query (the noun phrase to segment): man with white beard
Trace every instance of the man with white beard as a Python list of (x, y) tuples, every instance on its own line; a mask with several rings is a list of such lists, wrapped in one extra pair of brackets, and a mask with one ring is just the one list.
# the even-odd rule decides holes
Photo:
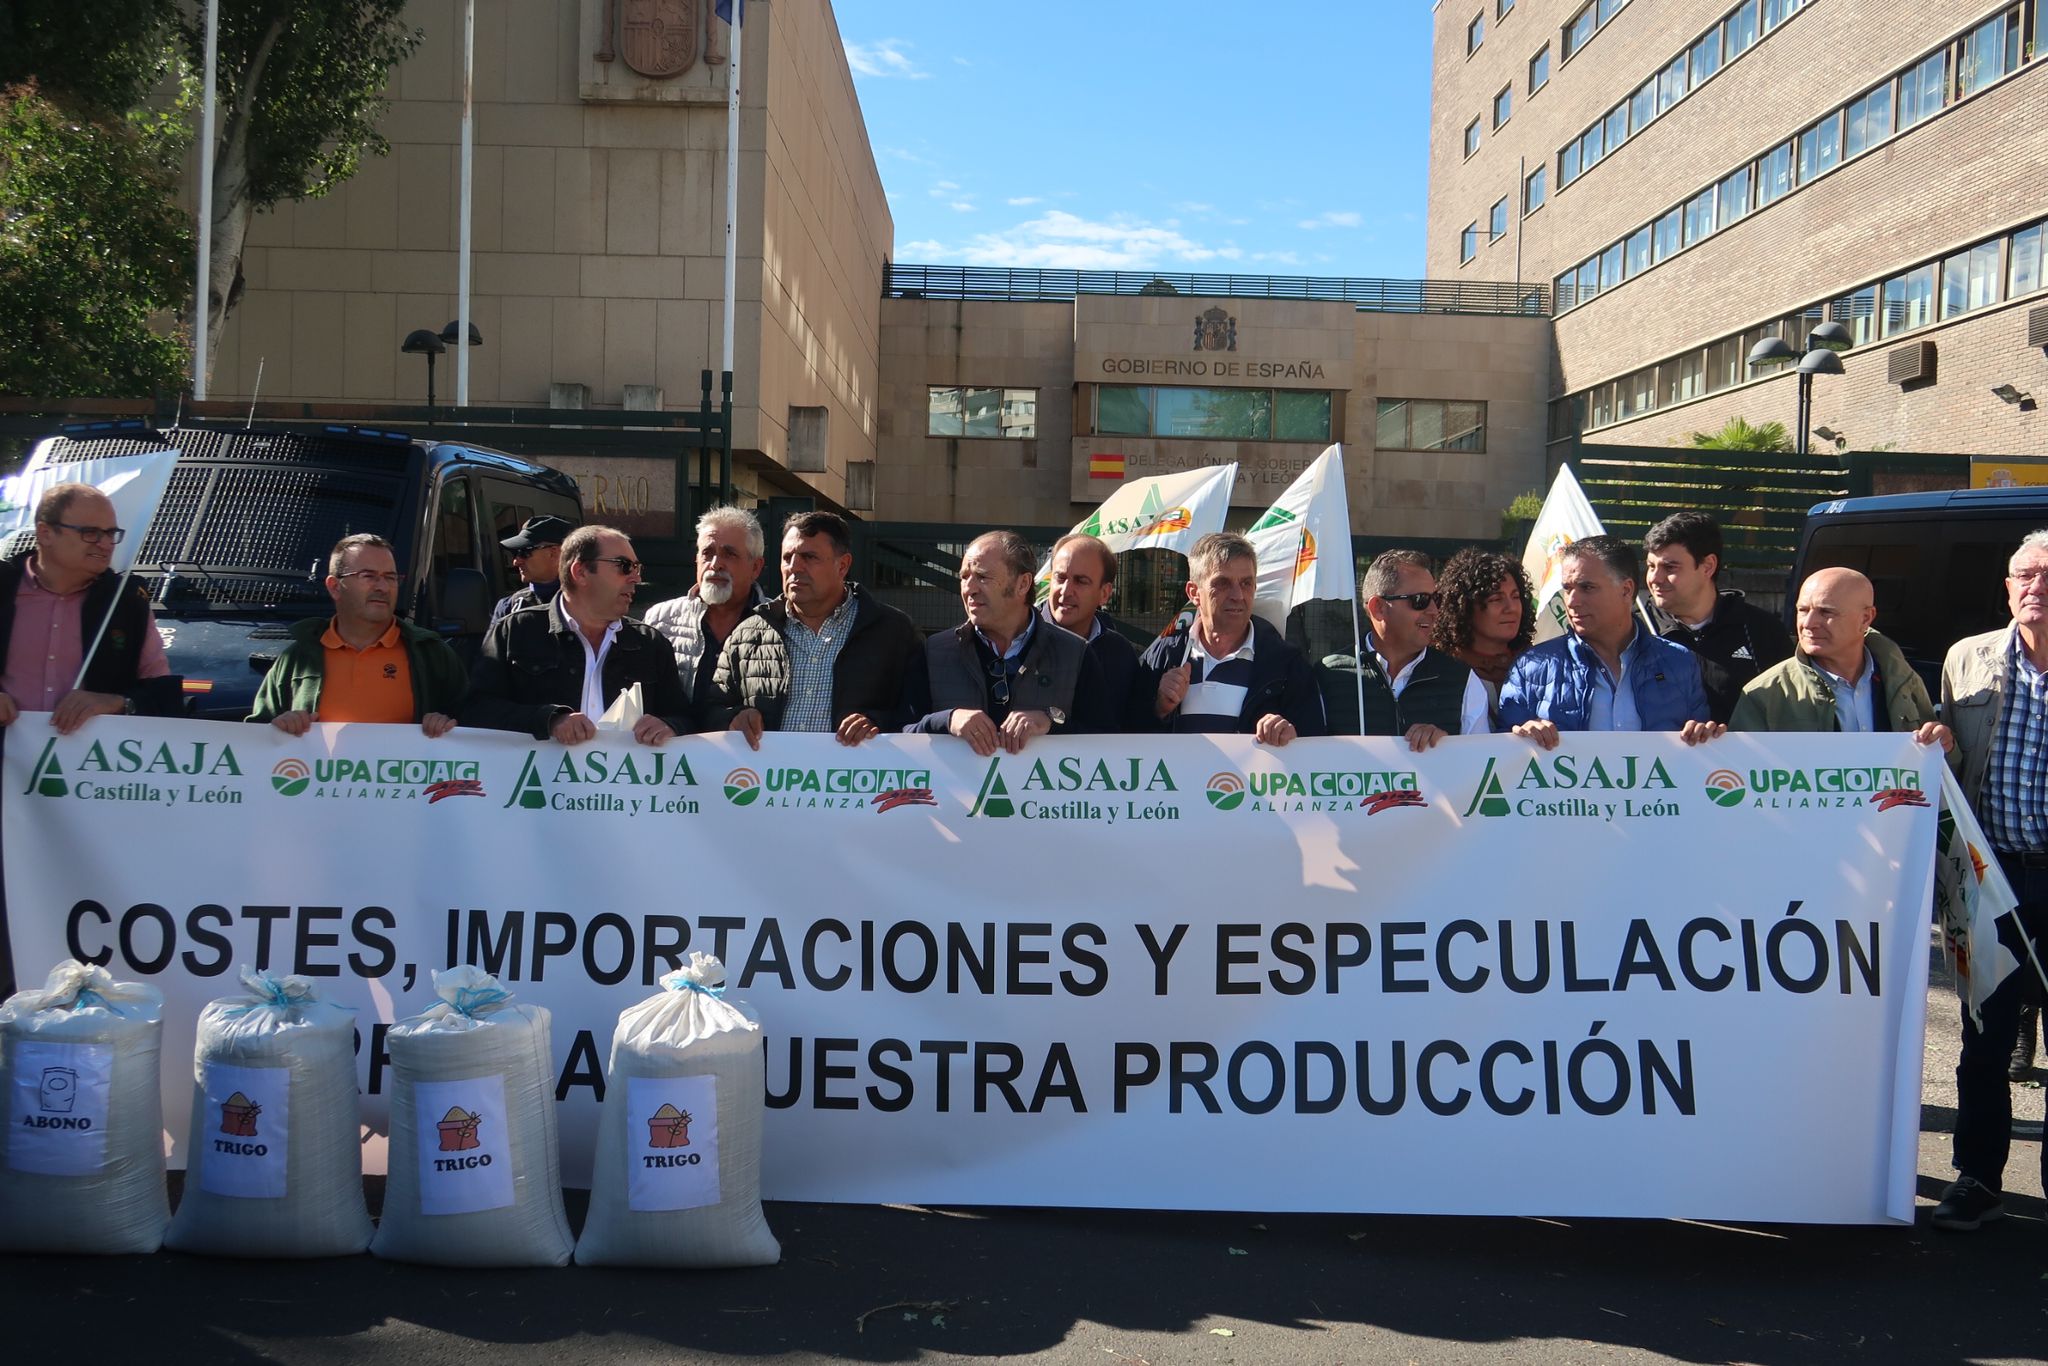
[(659, 631), (672, 643), (681, 680), (700, 713), (716, 699), (714, 677), (722, 646), (737, 624), (766, 599), (756, 582), (765, 565), (765, 538), (754, 514), (728, 505), (709, 509), (696, 523), (698, 582), (686, 594), (655, 604), (644, 613), (643, 622)]

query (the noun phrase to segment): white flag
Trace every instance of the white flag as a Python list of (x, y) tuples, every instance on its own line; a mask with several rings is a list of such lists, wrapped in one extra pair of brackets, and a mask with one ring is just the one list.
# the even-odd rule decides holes
[(110, 567), (117, 575), (130, 569), (169, 481), (178, 453), (174, 450), (53, 464), (43, 464), (40, 449), (20, 474), (0, 481), (0, 539), (33, 526), (35, 508), (44, 493), (55, 484), (72, 482), (93, 485), (113, 502), (116, 524), (127, 530), (122, 542), (114, 548)]
[(1942, 766), (1942, 812), (1938, 827), (1935, 891), (1936, 914), (1956, 970), (1959, 991), (1973, 1020), (1982, 1028), (1981, 1005), (2019, 965), (2015, 956), (1997, 937), (1996, 922), (2016, 909), (2016, 898), (1953, 772)]
[(1567, 548), (1577, 540), (1604, 534), (1604, 528), (1568, 466), (1561, 466), (1534, 524), (1523, 557), (1523, 567), (1536, 593), (1535, 641), (1542, 641), (1563, 634), (1566, 629), (1562, 593), (1562, 558)]
[[(1135, 549), (1166, 549), (1186, 555), (1200, 536), (1222, 530), (1238, 465), (1233, 463), (1128, 481), (1070, 533), (1097, 536), (1118, 554)], [(1037, 596), (1042, 600), (1049, 589), (1050, 556), (1038, 569)]]
[(1331, 444), (1245, 533), (1258, 553), (1259, 575), (1254, 610), (1283, 629), (1289, 610), (1303, 602), (1319, 599), (1350, 601), (1356, 588), (1341, 444)]

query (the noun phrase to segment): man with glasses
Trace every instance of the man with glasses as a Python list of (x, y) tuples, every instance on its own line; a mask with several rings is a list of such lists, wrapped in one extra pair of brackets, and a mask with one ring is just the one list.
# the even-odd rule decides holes
[(952, 630), (931, 635), (912, 672), (907, 694), (911, 711), (921, 717), (905, 728), (913, 733), (950, 734), (966, 740), (977, 756), (1020, 752), (1032, 737), (1053, 733), (1093, 733), (1112, 728), (1113, 721), (1100, 664), (1081, 637), (1040, 616), (1033, 607), (1036, 556), (1027, 540), (1013, 531), (993, 531), (977, 537), (965, 550), (958, 575), (966, 622)]
[(258, 690), (249, 722), (268, 722), (289, 735), (303, 735), (315, 721), (419, 724), (427, 737), (439, 737), (457, 725), (453, 714), (466, 688), (465, 670), (452, 649), (438, 634), (397, 617), (401, 581), (392, 544), (378, 534), (361, 533), (345, 537), (332, 548), (325, 585), (335, 608), (332, 617), (303, 620), (291, 628), (292, 643), (276, 658)]
[(0, 559), (0, 726), (10, 725), (21, 711), (50, 711), (55, 729), (69, 735), (94, 716), (120, 713), (167, 716), (180, 713), (179, 679), (172, 675), (146, 593), (138, 584), (125, 587), (110, 567), (114, 549), (124, 537), (110, 499), (89, 484), (67, 483), (50, 487), (36, 506), (33, 548)]
[(574, 528), (570, 522), (557, 516), (539, 515), (527, 520), (515, 534), (498, 542), (508, 552), (523, 585), (495, 605), (490, 621), (493, 626), (501, 617), (523, 608), (548, 604), (560, 589), (559, 576), (563, 542)]
[[(1384, 552), (1374, 560), (1361, 581), (1360, 592), (1368, 625), (1363, 659), (1346, 653), (1327, 656), (1316, 670), (1332, 735), (1404, 736), (1412, 751), (1424, 752), (1449, 735), (1489, 733), (1489, 698), (1484, 684), (1468, 666), (1428, 645), (1438, 618), (1438, 595), (1429, 557), (1418, 551), (1398, 549)], [(1363, 725), (1358, 713), (1363, 692)]]
[(1563, 731), (1676, 731), (1691, 745), (1720, 736), (1727, 727), (1712, 721), (1697, 657), (1687, 647), (1654, 635), (1636, 619), (1635, 598), (1641, 575), (1634, 547), (1616, 536), (1603, 535), (1576, 540), (1562, 555), (1563, 593), (1568, 632), (1532, 647), (1517, 658), (1500, 693), (1502, 726), (1553, 750)]
[(641, 687), (643, 714), (632, 729), (639, 743), (658, 746), (676, 734), (704, 729), (677, 672), (672, 647), (658, 631), (626, 617), (641, 581), (641, 565), (626, 534), (608, 526), (584, 526), (572, 531), (561, 545), (562, 589), (546, 607), (512, 612), (494, 625), (486, 635), (457, 716), (464, 725), (523, 732), (572, 746), (596, 737), (597, 723), (621, 692), (637, 682)]
[[(2031, 987), (2039, 985), (2037, 962), (2048, 962), (2048, 570), (2048, 568), (2048, 529), (2027, 534), (2010, 559), (2006, 584), (2011, 625), (1956, 642), (1947, 653), (1941, 679), (1942, 713), (1954, 732), (1962, 784), (2017, 900), (2016, 928), (2034, 947), (2008, 940), (2020, 965), (1981, 1005), (1981, 1029), (1963, 1008), (1953, 1154), (1959, 1178), (1946, 1189), (1931, 1218), (1936, 1228), (1967, 1232), (2003, 1215), (2002, 1184), (2011, 1139), (2010, 1063), (2019, 1034), (2022, 1006)], [(2048, 1144), (2040, 1144), (2044, 1183), (2048, 1185)]]

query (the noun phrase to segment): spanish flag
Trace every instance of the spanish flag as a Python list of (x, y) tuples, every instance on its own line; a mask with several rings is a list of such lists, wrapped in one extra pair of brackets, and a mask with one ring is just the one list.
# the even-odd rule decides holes
[(1125, 473), (1125, 457), (1121, 454), (1091, 454), (1089, 474), (1091, 479), (1111, 478), (1122, 479)]

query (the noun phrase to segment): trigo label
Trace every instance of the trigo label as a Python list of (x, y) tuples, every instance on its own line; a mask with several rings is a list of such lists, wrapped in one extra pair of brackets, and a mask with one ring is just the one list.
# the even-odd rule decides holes
[(287, 1195), (290, 1073), (288, 1068), (256, 1068), (207, 1061), (201, 1068), (201, 1123), (195, 1156), (203, 1189), (212, 1194), (237, 1198), (279, 1199)]
[(681, 1210), (717, 1204), (720, 1199), (716, 1082), (710, 1075), (673, 1078), (627, 1078), (627, 1176), (629, 1209), (640, 1212)]
[(505, 1207), (515, 1203), (515, 1182), (502, 1076), (495, 1075), (459, 1081), (420, 1083), (414, 1086), (421, 1212), (427, 1216), (469, 1213)]
[(104, 1168), (114, 1050), (110, 1045), (22, 1041), (14, 1043), (9, 1105), (7, 1166), (14, 1171), (61, 1176), (96, 1175)]

